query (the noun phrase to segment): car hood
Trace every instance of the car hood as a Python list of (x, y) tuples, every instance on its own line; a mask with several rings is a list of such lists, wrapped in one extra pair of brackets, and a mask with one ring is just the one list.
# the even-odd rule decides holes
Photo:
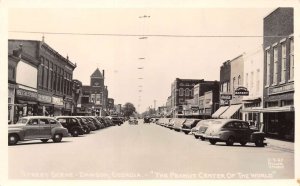
[(214, 135), (218, 134), (221, 128), (221, 126), (219, 125), (212, 124), (214, 125), (211, 125), (206, 129), (205, 134), (210, 135)]
[(10, 129), (15, 128), (22, 128), (27, 124), (11, 124), (13, 125), (8, 125), (9, 130)]

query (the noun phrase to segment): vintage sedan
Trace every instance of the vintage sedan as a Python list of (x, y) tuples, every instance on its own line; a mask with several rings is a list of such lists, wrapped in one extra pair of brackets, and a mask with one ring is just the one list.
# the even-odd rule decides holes
[(189, 134), (190, 133), (192, 128), (195, 127), (200, 120), (201, 119), (186, 119), (186, 120), (183, 124), (181, 129), (185, 134)]
[(248, 142), (255, 143), (255, 145), (259, 147), (263, 147), (264, 145), (265, 135), (263, 132), (259, 132), (256, 130), (254, 130), (249, 127), (249, 123), (245, 121), (234, 119), (219, 119), (212, 123), (208, 128), (205, 133), (204, 137), (209, 140), (209, 142), (213, 145), (217, 143), (218, 142), (225, 142), (227, 146), (232, 146), (233, 144), (237, 142), (241, 144), (243, 146), (247, 144)]
[(78, 137), (78, 135), (83, 135), (85, 132), (85, 130), (78, 119), (72, 116), (58, 116), (54, 118), (61, 123), (63, 127), (67, 129), (70, 134), (74, 137)]
[(129, 125), (130, 124), (138, 125), (138, 119), (135, 117), (130, 117), (130, 119), (128, 121)]
[(61, 125), (57, 120), (51, 117), (39, 116), (27, 116), (29, 117), (24, 117), (19, 119), (19, 121), (15, 124), (9, 125), (8, 128), (8, 145), (14, 145), (18, 143), (18, 141), (31, 140), (40, 140), (44, 143), (45, 143), (50, 139), (52, 139), (54, 143), (61, 142), (61, 141), (63, 137), (67, 137), (68, 135), (68, 130)]
[(214, 123), (215, 124), (221, 123), (222, 122), (215, 119), (205, 119), (207, 120), (202, 120), (199, 122), (198, 123), (196, 127), (192, 133), (193, 133), (195, 138), (197, 139), (200, 138), (203, 142), (205, 139), (205, 137), (204, 136), (206, 131), (210, 124)]
[(176, 118), (173, 126), (172, 127), (175, 131), (180, 132), (183, 124), (186, 120), (186, 118)]

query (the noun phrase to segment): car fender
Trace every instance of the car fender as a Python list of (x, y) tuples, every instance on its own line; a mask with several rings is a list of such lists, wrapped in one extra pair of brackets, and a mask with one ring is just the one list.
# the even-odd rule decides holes
[(57, 128), (55, 127), (51, 129), (51, 136), (55, 136), (53, 135), (58, 133), (62, 134), (63, 136), (67, 136), (68, 134), (68, 130), (64, 128)]
[(8, 134), (14, 134), (18, 135), (19, 139), (20, 140), (24, 140), (25, 136), (25, 131), (22, 129), (9, 129)]
[(234, 132), (228, 131), (220, 131), (219, 133), (220, 139), (225, 141), (228, 140), (229, 137), (235, 134), (232, 133)]

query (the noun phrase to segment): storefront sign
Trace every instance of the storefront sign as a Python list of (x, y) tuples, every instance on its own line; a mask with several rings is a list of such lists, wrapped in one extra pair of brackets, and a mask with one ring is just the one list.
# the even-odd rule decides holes
[(269, 90), (269, 95), (273, 94), (277, 94), (291, 91), (294, 91), (294, 85), (293, 83), (291, 84), (287, 84), (276, 87), (270, 87)]
[(248, 96), (249, 94), (249, 92), (246, 87), (238, 87), (235, 91), (235, 95), (238, 96)]
[(30, 91), (22, 89), (17, 89), (16, 92), (16, 96), (22, 98), (24, 98), (30, 100), (36, 100), (37, 98), (37, 92)]
[(61, 98), (56, 97), (52, 97), (52, 104), (56, 105), (63, 106), (63, 99)]
[(51, 96), (44, 95), (40, 94), (38, 94), (38, 101), (46, 103), (51, 103), (52, 101)]
[(220, 94), (220, 99), (225, 100), (231, 100), (232, 99), (232, 95), (230, 94)]

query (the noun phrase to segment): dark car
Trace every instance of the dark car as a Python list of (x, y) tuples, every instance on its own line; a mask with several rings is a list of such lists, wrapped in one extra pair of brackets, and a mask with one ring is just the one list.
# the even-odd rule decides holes
[(77, 118), (68, 116), (59, 116), (54, 118), (61, 123), (63, 127), (67, 129), (70, 134), (74, 137), (77, 137), (79, 135), (83, 135), (85, 132), (82, 126), (78, 120)]
[(95, 131), (97, 129), (93, 122), (89, 120), (87, 116), (80, 116), (84, 123), (85, 122), (87, 124), (91, 131)]
[(93, 116), (86, 116), (85, 118), (94, 124), (96, 128), (96, 130), (101, 129), (101, 127), (102, 127), (100, 123), (97, 119), (93, 118)]
[(110, 118), (112, 122), (116, 125), (121, 126), (119, 125), (123, 124), (123, 121), (118, 117), (112, 117)]
[(107, 126), (114, 126), (115, 125), (109, 117), (103, 117), (104, 120)]
[(103, 128), (108, 127), (108, 125), (105, 121), (104, 118), (97, 116), (94, 117), (103, 125)]
[(144, 123), (150, 123), (151, 122), (151, 118), (149, 117), (145, 117), (144, 119)]
[(250, 129), (249, 124), (248, 122), (240, 120), (234, 119), (218, 119), (211, 123), (205, 133), (204, 137), (209, 140), (209, 142), (213, 145), (217, 143), (218, 142), (224, 142), (229, 146), (233, 145), (236, 142), (240, 143), (243, 146), (247, 144), (248, 142), (255, 143), (256, 146), (263, 147), (264, 145), (265, 135), (263, 132), (259, 132), (256, 130)]
[(186, 119), (186, 121), (182, 124), (182, 128), (181, 129), (185, 134), (189, 134), (190, 133), (192, 128), (195, 127), (200, 120), (201, 119)]
[(85, 121), (84, 122), (82, 118), (77, 116), (72, 116), (76, 118), (77, 118), (81, 125), (82, 125), (85, 132), (85, 134), (89, 134), (91, 130), (90, 129), (90, 128), (86, 122)]

